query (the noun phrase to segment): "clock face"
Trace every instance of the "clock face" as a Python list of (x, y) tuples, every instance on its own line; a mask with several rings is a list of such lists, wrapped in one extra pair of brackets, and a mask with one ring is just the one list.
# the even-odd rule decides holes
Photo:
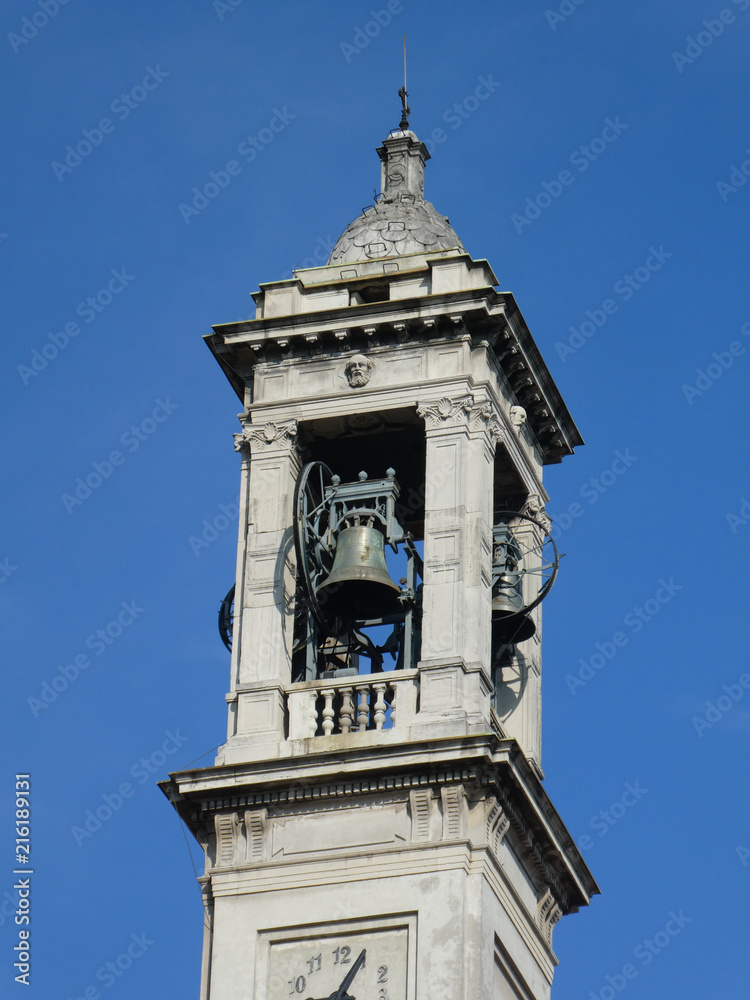
[(407, 977), (407, 927), (399, 927), (376, 931), (348, 932), (281, 939), (270, 942), (268, 1000), (326, 1000), (338, 990), (356, 966), (363, 950), (365, 955), (354, 976), (345, 987), (346, 993), (357, 1000), (405, 1000)]

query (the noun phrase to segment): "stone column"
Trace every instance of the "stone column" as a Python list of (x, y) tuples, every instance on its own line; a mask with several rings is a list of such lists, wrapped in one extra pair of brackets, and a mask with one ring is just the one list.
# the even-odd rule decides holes
[(420, 676), (420, 715), (461, 718), (467, 724), (485, 727), (489, 724), (489, 695), (491, 691), (490, 647), (493, 471), (495, 445), (500, 434), (500, 421), (491, 403), (468, 394), (420, 404), (417, 411), (425, 421), (426, 447), (425, 520), (424, 562), (425, 569)]

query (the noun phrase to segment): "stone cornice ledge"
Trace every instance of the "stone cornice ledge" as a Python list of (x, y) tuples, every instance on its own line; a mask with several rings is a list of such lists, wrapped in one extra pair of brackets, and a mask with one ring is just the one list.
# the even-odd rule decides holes
[[(298, 802), (376, 794), (397, 789), (462, 782), (493, 788), (509, 818), (515, 834), (527, 850), (540, 875), (554, 885), (564, 912), (574, 912), (600, 891), (587, 866), (534, 771), (515, 741), (488, 734), (390, 744), (385, 757), (382, 743), (357, 746), (345, 738), (328, 737), (340, 744), (327, 752), (178, 772), (159, 785), (191, 829), (201, 824), (200, 816), (227, 809), (268, 804), (288, 805)], [(320, 742), (322, 736), (300, 743)]]

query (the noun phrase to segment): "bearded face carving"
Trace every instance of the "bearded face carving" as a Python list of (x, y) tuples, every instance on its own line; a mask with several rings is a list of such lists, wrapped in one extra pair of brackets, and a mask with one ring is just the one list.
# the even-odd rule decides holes
[(364, 386), (369, 382), (371, 375), (372, 364), (365, 355), (357, 354), (350, 358), (345, 367), (345, 373), (349, 386), (353, 388), (359, 388)]

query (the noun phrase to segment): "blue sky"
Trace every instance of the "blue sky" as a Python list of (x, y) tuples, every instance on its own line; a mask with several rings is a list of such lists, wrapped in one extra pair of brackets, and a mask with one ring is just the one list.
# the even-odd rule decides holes
[[(747, 748), (750, 731), (746, 569), (750, 539), (750, 491), (745, 430), (750, 339), (746, 240), (750, 207), (750, 133), (746, 114), (750, 0), (665, 0), (661, 3), (429, 2), (279, 2), (12, 0), (3, 6), (0, 72), (6, 99), (0, 251), (5, 291), (0, 370), (4, 499), (0, 546), (3, 671), (0, 901), (13, 885), (13, 783), (16, 772), (33, 775), (33, 998), (81, 997), (89, 986), (107, 997), (198, 996), (202, 914), (190, 856), (178, 822), (154, 782), (211, 752), (224, 739), (228, 659), (216, 632), (216, 610), (234, 575), (238, 464), (232, 445), (239, 402), (201, 341), (212, 324), (249, 316), (253, 290), (322, 253), (370, 200), (380, 177), (374, 148), (398, 121), (402, 32), (407, 34), (412, 127), (433, 145), (426, 195), (454, 226), (472, 256), (490, 259), (503, 290), (512, 290), (587, 445), (546, 476), (563, 559), (559, 580), (545, 604), (544, 759), (547, 789), (603, 889), (589, 909), (558, 924), (556, 1000), (606, 999), (619, 983), (628, 998), (738, 996), (746, 993), (746, 901), (750, 879)], [(15, 928), (0, 907), (4, 994), (10, 996)], [(87, 815), (109, 800), (113, 815), (89, 836), (79, 834)], [(105, 967), (132, 947), (132, 966), (115, 977)]]

